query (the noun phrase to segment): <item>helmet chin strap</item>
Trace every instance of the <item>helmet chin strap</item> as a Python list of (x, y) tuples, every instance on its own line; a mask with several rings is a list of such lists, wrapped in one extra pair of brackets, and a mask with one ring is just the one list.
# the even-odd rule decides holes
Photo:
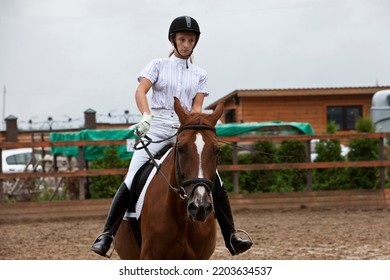
[(193, 52), (193, 49), (191, 52), (188, 56), (183, 56), (179, 51), (176, 46), (176, 43), (174, 43), (174, 47), (177, 53), (179, 54), (180, 58), (185, 59), (186, 61), (186, 66), (187, 70), (189, 68), (188, 64), (188, 60)]

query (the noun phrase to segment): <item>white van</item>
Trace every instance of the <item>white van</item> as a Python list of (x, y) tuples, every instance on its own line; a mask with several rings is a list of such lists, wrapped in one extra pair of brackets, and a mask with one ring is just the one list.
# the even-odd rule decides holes
[(14, 149), (2, 150), (2, 172), (5, 173), (22, 172), (29, 171), (33, 171), (34, 167), (32, 159), (33, 155), (34, 155), (36, 161), (40, 161), (41, 155), (38, 153), (33, 153), (33, 148), (22, 148), (18, 149)]

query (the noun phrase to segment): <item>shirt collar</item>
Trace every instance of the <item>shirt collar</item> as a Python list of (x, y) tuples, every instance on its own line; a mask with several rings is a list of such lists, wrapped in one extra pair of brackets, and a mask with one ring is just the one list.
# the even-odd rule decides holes
[(180, 65), (184, 66), (185, 67), (187, 66), (186, 61), (188, 62), (188, 66), (189, 65), (191, 64), (190, 59), (185, 59), (177, 57), (174, 54), (169, 58), (174, 61)]

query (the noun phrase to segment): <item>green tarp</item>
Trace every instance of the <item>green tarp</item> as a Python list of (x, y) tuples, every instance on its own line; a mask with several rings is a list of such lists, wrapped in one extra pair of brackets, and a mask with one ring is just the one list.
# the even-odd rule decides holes
[[(134, 130), (124, 129), (126, 130), (90, 130), (86, 131), (86, 130), (82, 131), (84, 140), (121, 140), (136, 139), (136, 136), (134, 134)], [(106, 147), (102, 146), (86, 146), (84, 149), (84, 158), (89, 161), (101, 157), (103, 154), (103, 152)], [(129, 152), (126, 145), (118, 145), (120, 146), (115, 146), (121, 159), (131, 159), (133, 152)]]
[[(80, 137), (80, 133), (78, 132), (65, 132), (63, 133), (50, 133), (50, 142), (73, 141), (82, 140)], [(76, 146), (71, 146), (67, 147), (65, 146), (63, 147), (52, 147), (51, 150), (51, 154), (55, 155), (74, 156), (78, 157), (78, 147)]]
[[(50, 142), (63, 141), (88, 140), (128, 140), (130, 146), (136, 138), (134, 134), (134, 130), (124, 129), (120, 130), (83, 130), (79, 132), (69, 133), (50, 133)], [(95, 160), (103, 156), (103, 152), (106, 146), (83, 146), (84, 159), (88, 161)], [(69, 147), (53, 147), (51, 150), (51, 154), (55, 155), (78, 156), (78, 146)], [(133, 152), (128, 151), (127, 145), (120, 145), (116, 146), (119, 156), (123, 159), (130, 159)]]
[[(276, 122), (244, 123), (240, 123), (218, 124), (216, 127), (217, 136), (231, 136), (245, 134), (255, 135), (294, 134), (315, 134), (309, 123), (285, 122), (274, 121)], [(133, 153), (131, 149), (136, 137), (134, 134), (134, 130), (124, 129), (119, 130), (83, 130), (79, 132), (69, 133), (71, 132), (61, 133), (54, 132), (50, 133), (50, 142), (63, 141), (90, 140), (128, 140), (126, 145), (114, 146), (117, 148), (119, 156), (123, 159), (130, 159)], [(90, 161), (95, 160), (102, 157), (105, 146), (85, 146), (83, 150), (85, 160)], [(53, 147), (50, 152), (54, 155), (78, 156), (78, 146), (70, 146), (68, 147)]]
[(217, 135), (221, 137), (224, 136), (230, 136), (244, 134), (266, 135), (285, 134), (308, 134), (313, 135), (314, 131), (309, 123), (287, 122), (275, 121), (270, 122), (246, 123), (237, 123), (221, 124), (216, 126), (217, 131)]

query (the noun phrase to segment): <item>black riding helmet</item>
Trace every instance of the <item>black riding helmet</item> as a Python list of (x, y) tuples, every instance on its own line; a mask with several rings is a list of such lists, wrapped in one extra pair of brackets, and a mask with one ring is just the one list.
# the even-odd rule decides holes
[(173, 20), (170, 26), (168, 34), (168, 40), (173, 42), (175, 48), (177, 51), (176, 43), (174, 39), (175, 33), (182, 31), (188, 31), (192, 32), (196, 34), (196, 41), (194, 47), (195, 48), (200, 36), (200, 29), (198, 24), (196, 20), (193, 18), (189, 16), (180, 16)]

